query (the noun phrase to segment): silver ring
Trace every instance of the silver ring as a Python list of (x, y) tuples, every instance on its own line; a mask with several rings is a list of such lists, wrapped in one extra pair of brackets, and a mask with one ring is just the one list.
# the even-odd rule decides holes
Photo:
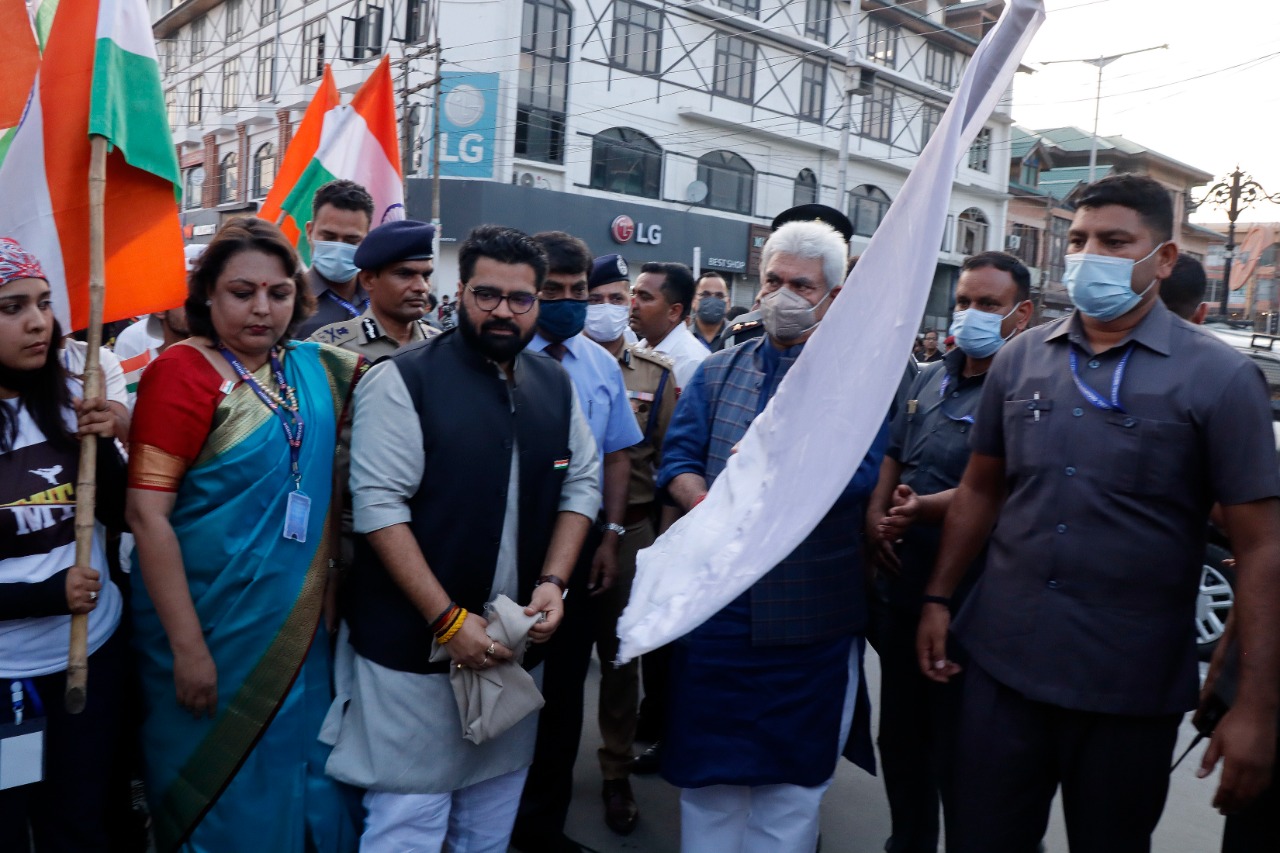
[(88, 594), (90, 601), (96, 601), (98, 597), (97, 591), (90, 591)]
[(496, 650), (496, 641), (490, 643), (489, 647), (485, 651), (485, 656), (491, 656), (495, 654)]

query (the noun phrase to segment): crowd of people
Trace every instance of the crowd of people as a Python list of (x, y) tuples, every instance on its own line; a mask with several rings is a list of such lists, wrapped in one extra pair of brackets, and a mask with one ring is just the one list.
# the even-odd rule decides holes
[[(104, 396), (84, 399), (84, 346), (58, 327), (41, 258), (0, 236), (0, 697), (0, 765), (12, 761), (7, 738), (40, 733), (36, 778), (0, 788), (0, 849), (20, 851), (435, 851), (579, 851), (565, 832), (593, 651), (600, 660), (598, 759), (603, 822), (624, 836), (642, 819), (629, 776), (655, 770), (679, 790), (681, 850), (810, 853), (819, 847), (819, 808), (842, 756), (874, 772), (876, 755), (863, 662), (869, 643), (881, 658), (879, 756), (892, 817), (891, 853), (995, 853), (1035, 851), (1059, 790), (1073, 852), (1145, 852), (1165, 804), (1174, 739), (1184, 713), (1213, 700), (1228, 705), (1202, 761), (1202, 776), (1225, 760), (1214, 804), (1228, 815), (1224, 852), (1280, 850), (1274, 763), (1280, 691), (1280, 487), (1266, 386), (1256, 366), (1198, 329), (1205, 278), (1177, 253), (1169, 195), (1151, 179), (1118, 174), (1079, 192), (1065, 266), (1072, 316), (1034, 327), (1029, 270), (1013, 255), (986, 251), (964, 261), (946, 342), (925, 331), (879, 434), (835, 502), (795, 551), (709, 620), (669, 646), (617, 666), (617, 625), (635, 577), (637, 553), (703, 500), (838, 298), (858, 298), (847, 282), (851, 225), (837, 210), (809, 204), (780, 214), (761, 254), (761, 285), (750, 312), (733, 310), (725, 278), (667, 261), (631, 266), (567, 233), (480, 225), (459, 244), (457, 288), (434, 280), (434, 227), (408, 219), (372, 227), (373, 202), (362, 187), (341, 179), (318, 190), (307, 230), (311, 267), (273, 224), (247, 216), (224, 223), (207, 246), (189, 251), (186, 303), (131, 325), (103, 355)], [(1210, 509), (1238, 559), (1238, 605), (1203, 692), (1197, 680), (1193, 616)], [(97, 515), (89, 564), (74, 559), (76, 474), (85, 438), (97, 445)], [(64, 709), (70, 615), (88, 614), (88, 705), (77, 715)], [(849, 369), (900, 371), (901, 362)]]

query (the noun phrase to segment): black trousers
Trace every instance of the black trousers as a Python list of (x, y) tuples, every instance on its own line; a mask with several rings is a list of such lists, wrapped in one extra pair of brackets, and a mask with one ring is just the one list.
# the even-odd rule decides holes
[[(128, 777), (118, 772), (118, 748), (120, 744), (121, 705), (118, 690), (126, 672), (127, 647), (118, 630), (88, 661), (87, 706), (78, 716), (65, 710), (65, 671), (33, 679), (46, 718), (44, 779), (38, 783), (0, 791), (0, 850), (28, 852), (30, 832), (36, 853), (102, 853), (119, 848), (111, 843), (108, 824), (113, 811), (129, 809)], [(13, 721), (8, 699), (9, 680), (0, 680), (5, 689), (3, 720)], [(34, 710), (29, 697), (24, 702), (28, 715)]]
[(670, 671), (672, 646), (668, 644), (640, 656), (643, 694), (639, 707), (639, 722), (636, 739), (651, 742), (664, 740), (671, 699), (670, 686)]
[(1227, 817), (1221, 853), (1260, 853), (1264, 851), (1280, 851), (1280, 748), (1278, 748), (1276, 762), (1273, 766), (1272, 783), (1255, 802), (1241, 812)]
[(886, 849), (890, 853), (936, 853), (939, 837), (939, 806), (943, 805), (948, 816), (953, 812), (950, 782), (961, 685), (959, 678), (944, 686), (930, 681), (920, 672), (915, 647), (918, 614), (894, 607), (886, 616), (880, 638), (881, 679), (879, 745), (883, 777), (892, 819), (892, 838)]
[(522, 838), (557, 838), (562, 834), (572, 794), (574, 768), (580, 743), (584, 711), (584, 687), (594, 641), (592, 616), (587, 587), (592, 561), (601, 540), (601, 535), (594, 526), (587, 536), (570, 582), (564, 620), (547, 645), (543, 677), (544, 706), (540, 713), (534, 757), (520, 802), (515, 831)]
[(1127, 716), (1070, 710), (1030, 700), (999, 682), (970, 660), (965, 676), (956, 749), (954, 837), (947, 840), (949, 853), (1024, 853), (1035, 850), (1046, 829), (1051, 803), (1059, 785), (1062, 790), (1064, 814), (1071, 853), (1147, 853), (1166, 799), (1172, 756), (1181, 715)]

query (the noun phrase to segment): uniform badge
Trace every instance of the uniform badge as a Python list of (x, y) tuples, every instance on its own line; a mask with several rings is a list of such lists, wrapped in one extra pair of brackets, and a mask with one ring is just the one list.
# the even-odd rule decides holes
[(553, 466), (553, 470), (558, 471), (562, 471), (567, 470), (570, 460), (568, 457), (554, 460)]
[(374, 319), (370, 317), (366, 317), (361, 324), (365, 337), (367, 342), (372, 342), (376, 340), (381, 336), (380, 331)]

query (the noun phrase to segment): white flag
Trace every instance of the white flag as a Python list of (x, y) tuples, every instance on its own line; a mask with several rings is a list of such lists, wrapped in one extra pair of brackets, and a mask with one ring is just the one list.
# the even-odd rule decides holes
[(638, 556), (637, 574), (629, 604), (619, 621), (620, 663), (653, 650), (693, 630), (758, 581), (809, 535), (845, 488), (876, 437), (899, 382), (932, 282), (956, 168), (1009, 86), (1023, 54), (1045, 16), (1042, 0), (1011, 0), (1000, 20), (979, 45), (941, 122), (849, 280), (763, 413), (756, 419), (705, 500)]

